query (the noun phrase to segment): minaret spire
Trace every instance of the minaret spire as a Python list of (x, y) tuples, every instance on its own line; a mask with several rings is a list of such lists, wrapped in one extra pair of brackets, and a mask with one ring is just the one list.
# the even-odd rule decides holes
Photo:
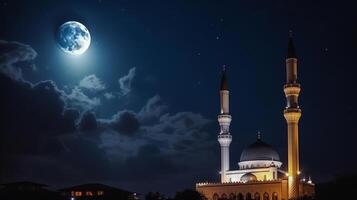
[(292, 34), (293, 36), (291, 29), (289, 32), (288, 48), (287, 54), (287, 58), (297, 58), (295, 49), (293, 41), (293, 39)]
[(223, 65), (222, 68), (222, 74), (221, 81), (220, 90), (228, 90), (228, 84), (227, 75), (226, 70), (227, 72), (226, 67), (226, 65)]
[(229, 147), (232, 140), (232, 136), (230, 134), (229, 129), (231, 120), (231, 116), (229, 110), (229, 94), (227, 77), (225, 64), (222, 70), (221, 84), (220, 87), (220, 113), (218, 116), (218, 120), (220, 127), (220, 131), (218, 135), (218, 140), (220, 144), (221, 150), (221, 181), (222, 183), (227, 182), (229, 182), (229, 180), (226, 173), (229, 171)]
[(287, 104), (284, 110), (284, 116), (286, 120), (287, 124), (288, 134), (288, 199), (299, 199), (299, 142), (298, 125), (301, 115), (301, 109), (299, 108), (298, 99), (301, 89), (297, 79), (297, 61), (298, 61), (293, 43), (292, 37), (290, 35), (288, 43), (288, 49), (286, 61), (286, 83), (284, 86), (284, 92), (287, 100)]

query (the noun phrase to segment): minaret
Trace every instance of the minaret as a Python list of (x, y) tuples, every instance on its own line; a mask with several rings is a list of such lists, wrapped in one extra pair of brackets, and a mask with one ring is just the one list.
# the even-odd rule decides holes
[(298, 199), (299, 197), (299, 144), (298, 123), (301, 116), (301, 110), (298, 104), (298, 99), (300, 91), (300, 85), (297, 81), (297, 61), (298, 61), (293, 43), (292, 37), (290, 36), (288, 44), (288, 51), (286, 59), (286, 83), (284, 86), (284, 91), (287, 101), (287, 105), (284, 111), (284, 116), (286, 120), (287, 124), (288, 134), (288, 199)]
[(229, 113), (229, 93), (227, 79), (226, 70), (224, 65), (222, 75), (220, 89), (220, 113), (218, 116), (218, 120), (220, 127), (220, 132), (218, 136), (218, 142), (220, 143), (221, 151), (221, 181), (222, 183), (229, 182), (226, 172), (229, 170), (229, 147), (232, 140), (232, 136), (230, 134), (229, 129), (231, 120), (231, 116)]

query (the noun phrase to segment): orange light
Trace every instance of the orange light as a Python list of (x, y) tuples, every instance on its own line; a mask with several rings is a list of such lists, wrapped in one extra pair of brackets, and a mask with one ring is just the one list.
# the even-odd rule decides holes
[(91, 191), (87, 191), (86, 194), (86, 196), (93, 196), (93, 193)]
[(82, 192), (78, 191), (76, 191), (74, 196), (82, 196)]

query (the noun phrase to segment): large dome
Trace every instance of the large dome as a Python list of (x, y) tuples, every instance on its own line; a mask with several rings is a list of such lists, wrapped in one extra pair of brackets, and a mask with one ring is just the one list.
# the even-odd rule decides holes
[(240, 158), (240, 162), (247, 161), (263, 160), (280, 161), (280, 159), (279, 155), (270, 145), (265, 143), (258, 137), (257, 141), (245, 148), (242, 153)]

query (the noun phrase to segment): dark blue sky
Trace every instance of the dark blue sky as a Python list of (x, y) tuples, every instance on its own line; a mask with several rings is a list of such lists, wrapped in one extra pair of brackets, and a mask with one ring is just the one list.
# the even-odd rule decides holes
[[(262, 132), (263, 140), (275, 146), (284, 162), (286, 158), (286, 129), (282, 111), (286, 103), (282, 89), (285, 79), (285, 59), (289, 29), (292, 30), (299, 60), (299, 81), (302, 86), (300, 101), (303, 113), (300, 125), (301, 166), (303, 173), (318, 182), (328, 180), (337, 175), (351, 172), (357, 168), (357, 160), (355, 156), (356, 126), (355, 64), (357, 27), (353, 1), (147, 1), (100, 1), (31, 1), (0, 1), (0, 85), (3, 101), (1, 105), (1, 157), (0, 178), (2, 182), (27, 179), (61, 186), (86, 182), (101, 182), (141, 192), (156, 190), (169, 194), (180, 189), (193, 187), (195, 182), (204, 180), (217, 181), (219, 166), (219, 147), (216, 137), (219, 128), (216, 119), (219, 109), (218, 89), (221, 66), (227, 65), (231, 99), (232, 127), (231, 168), (236, 168), (242, 149), (254, 141), (258, 130)], [(59, 26), (66, 21), (79, 21), (89, 29), (92, 39), (91, 46), (86, 53), (78, 57), (68, 56), (58, 48), (55, 36)]]

